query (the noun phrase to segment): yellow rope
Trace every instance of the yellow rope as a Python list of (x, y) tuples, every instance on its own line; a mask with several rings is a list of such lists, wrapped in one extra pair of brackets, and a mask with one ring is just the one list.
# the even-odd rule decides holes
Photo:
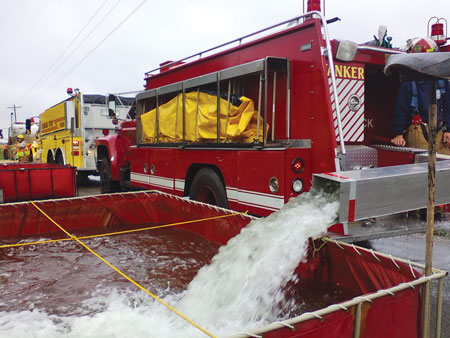
[(320, 239), (324, 242), (317, 248), (315, 246), (314, 239), (312, 242), (315, 253), (316, 252), (320, 251), (325, 244), (327, 244), (327, 242), (325, 241), (322, 240), (324, 239)]
[[(246, 214), (246, 213), (234, 213), (225, 215), (217, 216), (206, 218), (179, 222), (162, 225), (143, 228), (127, 230), (120, 231), (94, 235), (76, 237), (79, 239), (88, 239), (116, 235), (129, 233), (156, 229), (161, 228), (170, 227), (198, 222), (217, 219), (222, 218), (239, 215)], [(66, 238), (62, 239), (46, 240), (31, 242), (10, 244), (4, 245), (0, 245), (0, 249), (5, 248), (25, 246), (40, 244), (44, 244), (57, 242), (62, 241), (68, 241), (75, 240), (72, 238)]]
[(311, 254), (313, 254), (313, 258), (315, 258), (317, 253), (321, 250), (324, 245), (328, 243), (322, 239), (320, 239), (324, 242), (317, 248), (315, 246), (315, 242), (316, 241), (312, 240), (313, 253)]
[(133, 284), (145, 292), (166, 307), (175, 313), (189, 323), (200, 330), (207, 335), (211, 337), (216, 338), (215, 336), (185, 316), (158, 297), (149, 291), (123, 272), (101, 256), (75, 236), (74, 236), (67, 231), (49, 216), (32, 201), (29, 202), (34, 206), (46, 217), (61, 230), (71, 239), (76, 241), (102, 261), (126, 279)]

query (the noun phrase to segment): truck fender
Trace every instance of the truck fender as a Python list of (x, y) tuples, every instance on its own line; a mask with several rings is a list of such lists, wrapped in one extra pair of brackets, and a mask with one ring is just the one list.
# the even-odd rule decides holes
[(108, 164), (110, 168), (112, 179), (117, 181), (120, 180), (120, 167), (123, 160), (123, 156), (117, 151), (118, 149), (117, 138), (112, 138), (114, 139), (109, 139), (105, 142), (97, 143), (97, 170), (100, 170), (101, 161), (107, 159), (109, 163)]

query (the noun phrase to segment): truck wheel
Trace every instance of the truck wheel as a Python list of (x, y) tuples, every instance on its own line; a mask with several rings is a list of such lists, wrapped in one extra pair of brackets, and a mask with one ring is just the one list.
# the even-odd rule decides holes
[(50, 150), (47, 155), (47, 163), (49, 164), (53, 164), (54, 162), (53, 156)]
[(111, 168), (108, 160), (106, 157), (102, 157), (100, 161), (99, 169), (100, 179), (100, 189), (101, 193), (107, 193), (120, 191), (120, 187), (119, 182), (112, 180)]
[(60, 165), (64, 165), (64, 160), (62, 155), (61, 154), (57, 154), (56, 158), (55, 163)]
[(225, 188), (222, 182), (216, 172), (209, 168), (201, 168), (195, 176), (193, 180), (192, 185), (190, 192), (190, 197), (191, 199), (210, 204), (225, 208), (228, 208), (228, 203)]

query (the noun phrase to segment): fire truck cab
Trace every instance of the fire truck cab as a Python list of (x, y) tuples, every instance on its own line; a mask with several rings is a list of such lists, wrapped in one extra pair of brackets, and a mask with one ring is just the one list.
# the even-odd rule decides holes
[(403, 53), (400, 49), (381, 47), (385, 43), (359, 44), (329, 39), (326, 21), (320, 12), (311, 12), (280, 24), (276, 27), (287, 27), (259, 38), (250, 35), (250, 41), (243, 43), (241, 38), (230, 42), (230, 48), (205, 57), (206, 51), (176, 62), (164, 63), (161, 67), (146, 73), (146, 91), (136, 95), (136, 145), (131, 146), (128, 158), (130, 183), (134, 187), (159, 190), (252, 214), (264, 216), (279, 209), (291, 198), (311, 189), (313, 174), (410, 164), (421, 161), (426, 151), (412, 148), (396, 147), (391, 144), (394, 105), (399, 81), (397, 77), (384, 75), (385, 60), (389, 55)]
[[(77, 167), (77, 177), (81, 180), (86, 179), (88, 175), (96, 174), (96, 160), (97, 156), (95, 152), (96, 148), (95, 140), (100, 136), (108, 134), (115, 129), (111, 124), (108, 114), (108, 110), (105, 104), (107, 100), (104, 95), (90, 94), (83, 94), (77, 89), (73, 91), (70, 87), (67, 93), (71, 96), (63, 101), (47, 109), (40, 115), (41, 125), (42, 163), (68, 164)], [(128, 111), (133, 100), (132, 98), (121, 97), (115, 113), (118, 116), (124, 116)]]

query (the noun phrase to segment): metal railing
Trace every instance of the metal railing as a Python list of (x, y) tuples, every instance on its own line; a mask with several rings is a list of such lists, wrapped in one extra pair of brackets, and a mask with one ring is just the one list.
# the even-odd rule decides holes
[[(178, 60), (163, 65), (157, 68), (151, 70), (145, 73), (145, 77), (149, 77), (153, 72), (161, 70), (163, 68), (170, 68), (171, 65), (176, 66), (183, 64), (186, 61), (195, 58), (201, 59), (204, 54), (217, 50), (235, 43), (239, 43), (238, 46), (242, 44), (242, 41), (251, 37), (255, 37), (257, 35), (296, 21), (298, 24), (301, 19), (320, 19), (323, 29), (323, 33), (325, 37), (325, 50), (323, 54), (327, 56), (329, 62), (331, 82), (332, 82), (333, 94), (336, 105), (336, 112), (337, 124), (339, 136), (340, 148), (336, 150), (336, 158), (339, 152), (344, 155), (346, 154), (341, 118), (340, 103), (337, 92), (336, 79), (334, 64), (330, 40), (327, 27), (327, 21), (322, 13), (317, 11), (312, 11), (282, 22), (230, 41)], [(289, 116), (287, 128), (289, 133)], [(338, 166), (335, 170), (339, 170)]]

